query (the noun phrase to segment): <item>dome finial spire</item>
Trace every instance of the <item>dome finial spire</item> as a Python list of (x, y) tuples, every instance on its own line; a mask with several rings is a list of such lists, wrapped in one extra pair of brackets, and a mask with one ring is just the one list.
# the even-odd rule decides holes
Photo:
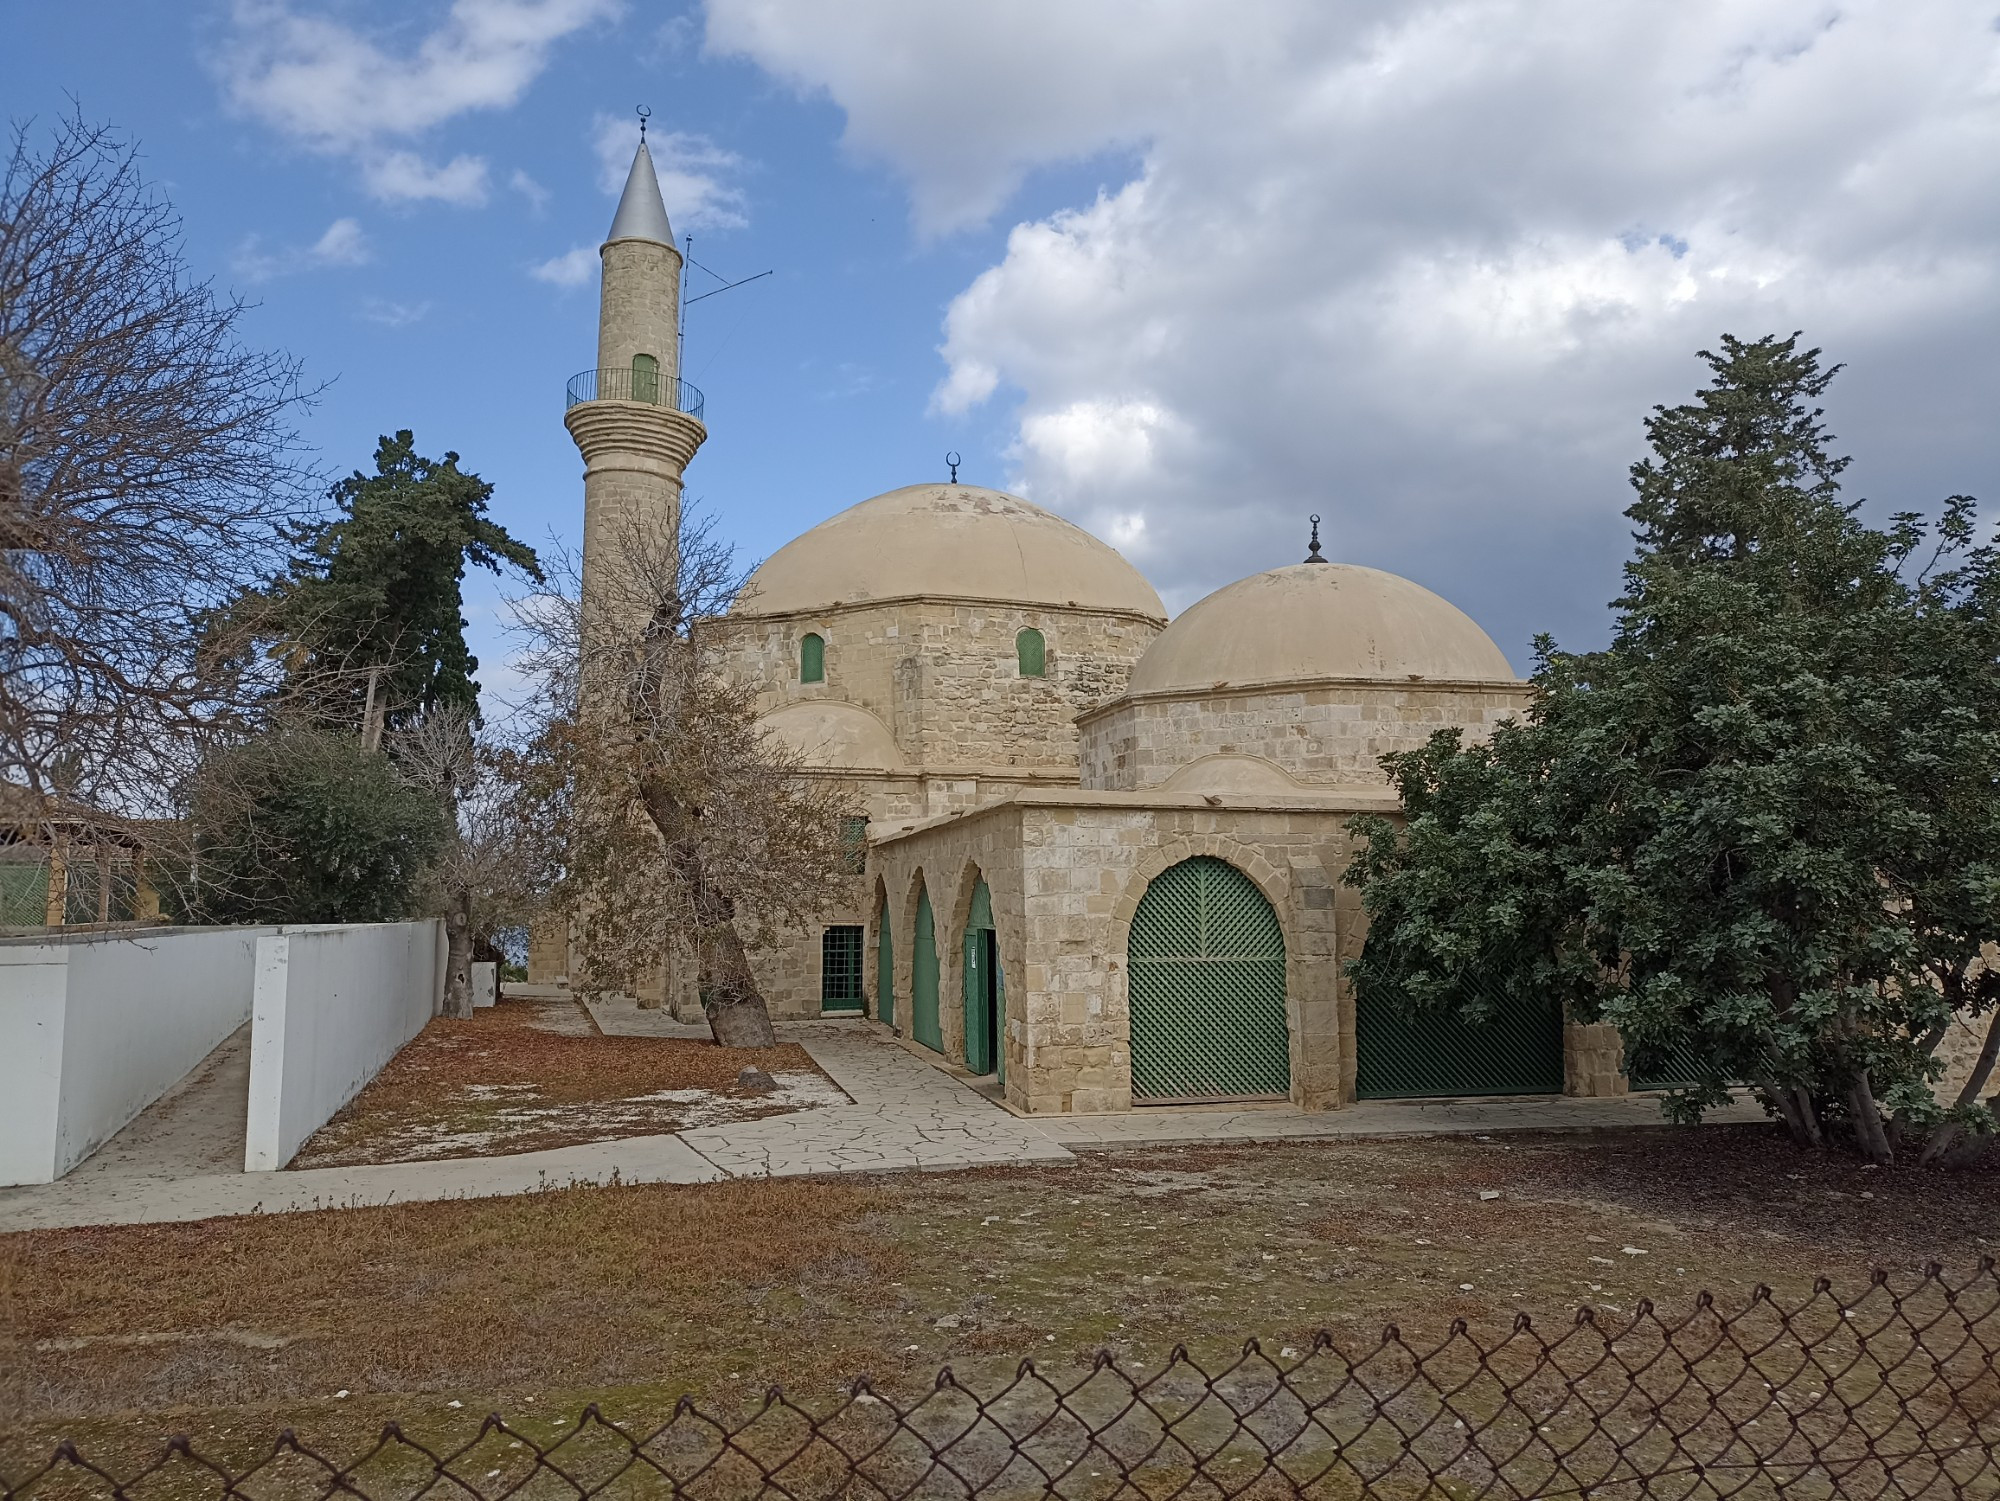
[(1307, 563), (1325, 563), (1329, 561), (1322, 556), (1319, 529), (1321, 518), (1318, 514), (1312, 514), (1310, 518), (1311, 526), (1310, 553), (1303, 561)]
[(646, 139), (647, 123), (651, 114), (650, 108), (643, 105), (634, 107), (640, 124), (640, 139), (643, 146)]
[(950, 483), (956, 485), (958, 481), (958, 471), (961, 461), (960, 455), (955, 451), (947, 452), (946, 459), (950, 472)]

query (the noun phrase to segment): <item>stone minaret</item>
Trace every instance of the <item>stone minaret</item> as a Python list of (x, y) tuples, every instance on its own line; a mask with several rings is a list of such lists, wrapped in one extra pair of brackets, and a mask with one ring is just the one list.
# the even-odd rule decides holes
[(651, 613), (640, 592), (622, 582), (619, 564), (639, 550), (667, 557), (678, 529), (684, 469), (705, 437), (700, 393), (680, 381), (679, 318), (682, 265), (643, 134), (601, 255), (602, 274), (597, 366), (570, 381), (565, 424), (586, 462), (582, 591), (585, 622), (616, 622), (621, 630), (642, 628)]

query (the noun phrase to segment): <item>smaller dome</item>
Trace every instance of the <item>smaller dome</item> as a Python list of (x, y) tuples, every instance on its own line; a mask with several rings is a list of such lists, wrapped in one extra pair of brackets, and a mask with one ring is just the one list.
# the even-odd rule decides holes
[(840, 701), (823, 699), (796, 702), (762, 716), (757, 722), (770, 737), (801, 757), (808, 767), (882, 771), (906, 769), (907, 761), (889, 729), (877, 716), (858, 706)]
[(1329, 679), (1361, 679), (1499, 682), (1518, 681), (1504, 654), (1470, 617), (1434, 592), (1399, 576), (1371, 568), (1322, 562), (1292, 565), (1260, 573), (1218, 589), (1186, 610), (1150, 645), (1130, 675), (1128, 693), (1202, 692), (1224, 682), (1233, 686)]
[(756, 570), (731, 612), (740, 615), (788, 614), (900, 597), (929, 596), (1125, 612), (1163, 621), (1166, 613), (1151, 585), (1116, 550), (1068, 520), (1016, 496), (971, 485), (925, 484), (890, 491), (842, 511), (780, 548)]

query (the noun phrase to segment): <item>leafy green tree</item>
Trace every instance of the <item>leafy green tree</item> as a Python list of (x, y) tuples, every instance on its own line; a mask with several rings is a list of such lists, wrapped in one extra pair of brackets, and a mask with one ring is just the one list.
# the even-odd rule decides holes
[(447, 813), (433, 793), (407, 779), (387, 756), (364, 747), (352, 731), (305, 729), (266, 734), (208, 757), (197, 775), (189, 812), (194, 874), (187, 888), (194, 918), (209, 922), (368, 922), (404, 920), (418, 914), (425, 875), (450, 831)]
[[(534, 551), (486, 515), (493, 486), (460, 468), (456, 452), (437, 462), (417, 454), (411, 430), (380, 439), (373, 476), (356, 471), (332, 489), (337, 516), (299, 533), (300, 552), (287, 575), (249, 603), (262, 609), (296, 675), (314, 684), (319, 720), (325, 724), (362, 726), (373, 744), (381, 726), (396, 727), (440, 705), (477, 712), (476, 660), (464, 639), (462, 581), (468, 564), (500, 573), (510, 565), (538, 582), (542, 576)], [(363, 727), (372, 688), (376, 722)]]
[[(1690, 404), (1657, 409), (1647, 425), (1653, 454), (1632, 468), (1637, 545), (1609, 649), (1572, 656), (1540, 641), (1531, 714), (1469, 749), (1451, 732), (1384, 762), (1404, 797), (1407, 821), (1357, 820), (1369, 844), (1351, 871), (1372, 920), (1356, 983), (1415, 1005), (1479, 1013), (1471, 974), (1562, 1001), (1572, 1018), (1618, 1025), (1633, 1073), (1656, 1074), (1672, 1059), (1693, 1077), (1667, 1100), (1671, 1114), (1692, 1119), (1747, 1080), (1801, 1142), (1848, 1136), (1873, 1160), (1888, 1161), (1905, 1139), (1935, 1157), (1993, 1132), (1993, 1108), (1978, 1101), (2000, 1044), (2000, 977), (1981, 957), (2000, 932), (2000, 560), (1974, 537), (1974, 502), (1953, 496), (1935, 526), (1907, 513), (1878, 531), (1844, 503), (1817, 402), (1835, 373), (1793, 339), (1726, 340), (1705, 358), (1715, 378)], [(1957, 1098), (1938, 1102), (1936, 1048), (1953, 1016), (1985, 1020), (1986, 1052)]]

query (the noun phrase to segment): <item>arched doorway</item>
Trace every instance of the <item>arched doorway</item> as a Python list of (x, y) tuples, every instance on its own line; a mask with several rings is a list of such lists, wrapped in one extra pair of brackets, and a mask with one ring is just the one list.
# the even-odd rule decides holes
[(933, 912), (927, 890), (919, 887), (912, 956), (912, 990), (911, 1035), (918, 1043), (937, 1051), (942, 1051), (942, 1036), (939, 1011), (939, 968)]
[(1001, 1041), (1004, 1015), (1004, 989), (989, 890), (982, 878), (975, 888), (964, 931), (962, 965), (964, 1017), (965, 1065), (969, 1072), (979, 1075), (1001, 1072), (1003, 1062)]
[[(1383, 983), (1361, 985), (1356, 994), (1356, 1094), (1358, 1098), (1410, 1098), (1561, 1093), (1564, 1087), (1563, 1022), (1560, 1006), (1550, 998), (1522, 1001), (1477, 971), (1464, 982), (1468, 993), (1441, 1007), (1416, 1011)], [(1491, 1009), (1483, 1020), (1471, 1023), (1462, 1012), (1465, 1001), (1484, 1000)]]
[(875, 997), (877, 1019), (892, 1026), (895, 1018), (893, 941), (890, 914), (886, 893), (878, 895), (876, 923), (877, 928)]
[(1247, 876), (1221, 859), (1197, 857), (1171, 867), (1153, 879), (1135, 911), (1129, 939), (1131, 1055), (1134, 1099), (1150, 1101), (1284, 1097), (1290, 1089), (1285, 946), (1277, 913)]

